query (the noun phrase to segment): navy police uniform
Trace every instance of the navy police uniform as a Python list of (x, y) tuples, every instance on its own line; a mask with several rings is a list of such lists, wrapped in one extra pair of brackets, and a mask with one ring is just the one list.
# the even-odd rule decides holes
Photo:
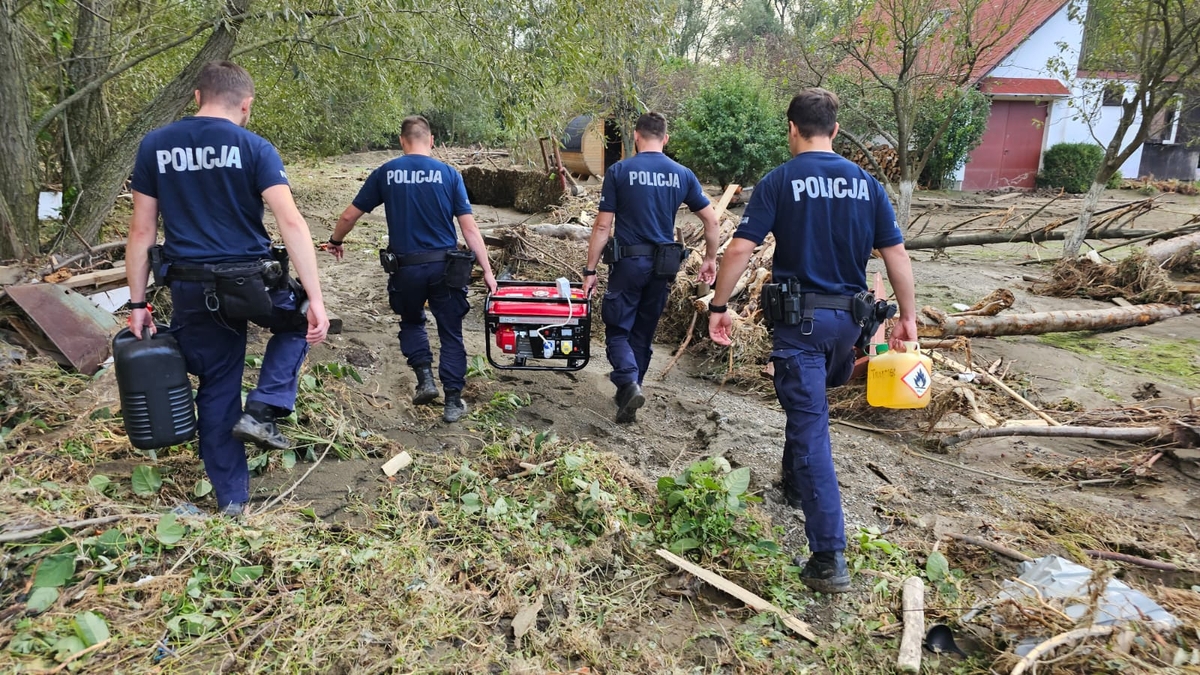
[[(454, 218), (473, 213), (461, 175), (452, 167), (429, 156), (414, 154), (393, 159), (375, 170), (367, 179), (351, 204), (366, 213), (383, 204), (388, 226), (388, 250), (397, 256), (401, 266), (388, 278), (389, 305), (401, 318), (398, 339), (408, 365), (415, 368), (432, 364), (433, 356), (426, 329), (425, 303), (436, 319), (440, 344), (439, 377), (446, 392), (462, 391), (466, 378), (466, 353), (462, 335), (462, 322), (469, 309), (466, 287), (450, 288), (444, 283), (446, 263), (438, 254), (457, 249), (457, 239)], [(421, 263), (422, 257), (432, 259)]]
[[(250, 262), (269, 258), (271, 241), (263, 225), (265, 189), (288, 182), (279, 154), (268, 141), (224, 118), (188, 117), (148, 134), (138, 148), (131, 189), (156, 199), (164, 228), (163, 268), (154, 271), (161, 278), (173, 265), (193, 267), (225, 263)], [(230, 320), (221, 313), (208, 310), (205, 283), (198, 281), (171, 281), (172, 316), (170, 330), (180, 346), (189, 371), (200, 379), (196, 397), (200, 454), (220, 508), (249, 500), (249, 475), (244, 444), (230, 433), (242, 413), (242, 382), (247, 336), (247, 321)], [(282, 416), (294, 409), (299, 371), (307, 353), (306, 324), (298, 310), (298, 297), (286, 287), (272, 291), (272, 313), (252, 321), (273, 332), (264, 355), (257, 387), (246, 395), (247, 405), (271, 406)]]
[[(760, 244), (769, 232), (777, 239), (773, 265), (773, 281), (798, 280), (802, 292), (849, 298), (866, 289), (865, 269), (872, 250), (903, 243), (892, 207), (881, 184), (855, 164), (832, 152), (804, 152), (769, 173), (756, 187), (735, 236)], [(800, 501), (805, 517), (806, 533), (812, 553), (845, 549), (844, 519), (831, 451), (826, 387), (844, 384), (850, 377), (854, 362), (853, 348), (861, 330), (847, 309), (814, 309), (811, 320), (792, 326), (776, 323), (772, 355), (776, 394), (787, 416), (783, 466), (784, 491)]]
[(674, 242), (675, 215), (680, 204), (685, 204), (694, 212), (704, 209), (710, 202), (692, 171), (670, 159), (660, 152), (641, 152), (631, 158), (615, 163), (606, 171), (598, 210), (614, 213), (615, 238), (618, 246), (635, 251), (635, 255), (623, 255), (611, 268), (601, 310), (602, 319), (605, 323), (607, 356), (613, 368), (610, 379), (618, 388), (634, 382), (641, 384), (648, 369), (652, 353), (652, 343), (659, 319), (668, 300), (670, 280), (654, 278), (652, 246)]

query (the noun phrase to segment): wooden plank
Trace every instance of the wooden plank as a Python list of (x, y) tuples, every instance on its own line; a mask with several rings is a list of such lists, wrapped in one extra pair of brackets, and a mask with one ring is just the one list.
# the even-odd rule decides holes
[(807, 624), (766, 600), (735, 583), (715, 573), (700, 567), (664, 549), (657, 549), (656, 555), (720, 590), (736, 598), (757, 611), (762, 612), (770, 611), (780, 617), (784, 625), (800, 636), (814, 644), (818, 644), (818, 639)]
[(110, 283), (125, 279), (126, 275), (126, 271), (123, 265), (107, 270), (103, 270), (80, 275), (73, 276), (56, 284), (62, 287), (74, 289), (86, 287), (98, 287)]
[(1112, 297), (1112, 302), (1117, 305), (1123, 307), (1131, 307), (1135, 305), (1122, 297)]
[(1177, 290), (1184, 294), (1200, 294), (1200, 282), (1175, 282), (1174, 285)]
[(719, 224), (733, 197), (737, 192), (740, 186), (736, 184), (729, 184), (715, 208), (716, 219)]
[(986, 199), (987, 202), (999, 202), (1009, 200), (1020, 196), (1026, 193), (1021, 192), (1010, 192), (1003, 194), (994, 196)]
[(897, 659), (897, 669), (901, 672), (919, 673), (920, 669), (923, 639), (925, 635), (924, 618), (924, 584), (921, 578), (912, 575), (903, 582), (902, 589), (903, 632)]

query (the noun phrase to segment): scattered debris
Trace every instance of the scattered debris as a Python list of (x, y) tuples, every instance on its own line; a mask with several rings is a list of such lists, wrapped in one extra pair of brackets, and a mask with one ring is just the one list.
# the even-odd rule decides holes
[(559, 178), (541, 171), (532, 171), (516, 168), (490, 168), (479, 166), (468, 166), (461, 172), (471, 203), (500, 207), (512, 207), (524, 213), (538, 213), (558, 204), (566, 192)]
[(543, 595), (538, 595), (535, 601), (531, 604), (523, 606), (517, 613), (512, 622), (512, 627), (515, 640), (519, 640), (535, 627), (538, 614), (543, 606)]
[(400, 471), (406, 468), (412, 463), (413, 459), (411, 455), (406, 451), (402, 451), (393, 457), (380, 467), (388, 478), (395, 476)]
[(923, 580), (915, 575), (903, 580), (902, 591), (903, 631), (897, 659), (897, 669), (901, 672), (920, 673), (922, 640), (925, 634), (924, 623), (925, 602), (924, 597), (925, 588)]
[(52, 284), (22, 284), (6, 287), (7, 295), (24, 312), (24, 316), (7, 315), (7, 322), (26, 342), (40, 353), (88, 375), (94, 374), (111, 353), (110, 340), (120, 327), (119, 322), (112, 316), (75, 291)]
[(1032, 291), (1039, 294), (1060, 297), (1085, 297), (1103, 300), (1120, 298), (1134, 304), (1165, 303), (1178, 303), (1182, 296), (1157, 262), (1146, 254), (1139, 252), (1131, 255), (1114, 264), (1108, 263), (1097, 263), (1087, 257), (1073, 260), (1062, 260), (1051, 270), (1049, 279), (1033, 285)]

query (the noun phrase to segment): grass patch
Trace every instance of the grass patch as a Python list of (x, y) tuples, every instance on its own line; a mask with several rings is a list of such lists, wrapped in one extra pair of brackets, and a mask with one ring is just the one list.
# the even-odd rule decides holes
[(1137, 372), (1162, 378), (1191, 387), (1200, 387), (1200, 340), (1193, 338), (1173, 340), (1154, 340), (1138, 341), (1137, 347), (1119, 347), (1101, 338), (1097, 333), (1082, 331), (1080, 332), (1052, 333), (1038, 336), (1040, 342), (1076, 353), (1096, 357), (1108, 363), (1133, 370)]

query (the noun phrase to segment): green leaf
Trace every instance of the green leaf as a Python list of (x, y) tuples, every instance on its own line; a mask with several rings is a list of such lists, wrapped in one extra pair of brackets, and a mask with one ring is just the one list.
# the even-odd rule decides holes
[(59, 599), (59, 592), (56, 588), (44, 587), (34, 588), (26, 600), (27, 609), (34, 612), (40, 612), (44, 611), (53, 605)]
[(175, 513), (167, 513), (161, 517), (156, 528), (156, 536), (160, 543), (166, 546), (170, 546), (176, 543), (182, 539), (186, 531), (184, 527), (178, 523)]
[(668, 548), (673, 554), (680, 555), (688, 551), (696, 549), (701, 546), (701, 542), (692, 538), (685, 538), (674, 541)]
[(64, 661), (69, 657), (83, 650), (87, 647), (80, 638), (74, 635), (61, 638), (55, 642), (53, 649), (55, 653), (55, 658), (60, 662)]
[(86, 611), (76, 614), (72, 622), (75, 633), (83, 642), (86, 647), (90, 647), (106, 640), (111, 636), (105, 620), (93, 612)]
[(306, 507), (299, 510), (300, 514), (310, 520), (314, 521), (319, 520), (317, 516), (314, 509), (310, 507)]
[(935, 551), (928, 556), (926, 570), (926, 576), (930, 581), (935, 583), (943, 581), (949, 575), (949, 566), (946, 558), (941, 552)]
[(141, 497), (146, 497), (154, 495), (161, 489), (162, 483), (162, 478), (157, 468), (146, 465), (140, 465), (134, 469), (131, 480), (134, 493)]
[(64, 586), (74, 574), (75, 568), (75, 553), (61, 553), (49, 556), (39, 565), (34, 577), (33, 586), (39, 588), (56, 588)]
[(659, 478), (657, 482), (657, 488), (660, 495), (665, 496), (669, 494), (676, 488), (677, 484), (676, 480), (673, 477), (665, 476)]
[(344, 373), (360, 385), (364, 383), (363, 379), (356, 369), (352, 366), (345, 366)]
[(564, 467), (569, 470), (577, 470), (585, 464), (585, 459), (578, 455), (568, 454), (563, 456)]
[(281, 456), (281, 464), (284, 469), (289, 471), (296, 465), (297, 459), (294, 450), (284, 450)]
[(686, 492), (679, 490), (671, 493), (667, 496), (667, 506), (669, 510), (674, 510), (686, 501)]
[(193, 489), (193, 493), (196, 498), (203, 498), (213, 492), (213, 486), (208, 480), (201, 478), (196, 483)]
[(245, 566), (234, 568), (231, 573), (230, 578), (233, 583), (240, 584), (258, 580), (264, 574), (264, 567), (261, 565)]
[(741, 467), (727, 474), (723, 480), (725, 488), (731, 495), (740, 496), (746, 492), (750, 483), (750, 467)]
[(105, 494), (112, 482), (108, 476), (98, 474), (91, 477), (89, 481), (89, 486), (93, 489), (102, 494)]

